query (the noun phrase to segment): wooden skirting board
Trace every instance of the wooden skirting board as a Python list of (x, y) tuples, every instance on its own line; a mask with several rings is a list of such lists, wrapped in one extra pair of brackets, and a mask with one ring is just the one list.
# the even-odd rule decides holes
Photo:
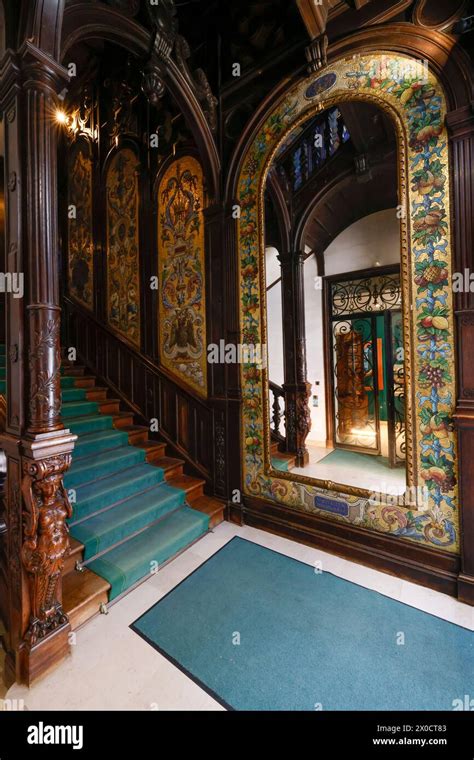
[[(460, 568), (460, 560), (458, 556), (419, 546), (407, 541), (377, 534), (359, 527), (344, 525), (335, 521), (326, 520), (317, 515), (302, 513), (258, 498), (245, 496), (242, 507), (235, 505), (230, 507), (229, 519), (233, 522), (259, 528), (342, 557), (455, 597), (459, 597), (458, 580)], [(470, 600), (463, 594), (461, 600), (474, 605), (474, 599)]]

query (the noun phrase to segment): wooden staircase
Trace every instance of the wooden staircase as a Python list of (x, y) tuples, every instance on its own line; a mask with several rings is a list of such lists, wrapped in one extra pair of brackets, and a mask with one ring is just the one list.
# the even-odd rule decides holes
[(290, 470), (295, 467), (296, 462), (295, 455), (288, 452), (283, 452), (279, 450), (279, 443), (275, 441), (271, 443), (271, 456), (272, 460), (276, 460), (285, 464), (286, 462), (287, 470)]
[[(73, 387), (86, 390), (86, 400), (97, 402), (101, 413), (113, 416), (113, 427), (127, 433), (129, 444), (145, 451), (145, 461), (162, 469), (167, 483), (171, 486), (185, 491), (188, 506), (208, 516), (210, 530), (224, 520), (225, 502), (204, 493), (205, 480), (186, 473), (184, 460), (170, 455), (167, 451), (167, 444), (161, 441), (150, 440), (148, 427), (135, 424), (133, 412), (122, 410), (120, 400), (109, 397), (109, 388), (98, 385), (95, 376), (88, 374), (85, 367), (63, 361), (63, 375), (75, 378)], [(105, 611), (109, 596), (110, 584), (101, 577), (82, 565), (84, 546), (78, 541), (71, 537), (71, 549), (63, 570), (63, 608), (69, 617), (72, 629), (76, 629), (101, 611)], [(67, 428), (68, 419), (63, 421)]]

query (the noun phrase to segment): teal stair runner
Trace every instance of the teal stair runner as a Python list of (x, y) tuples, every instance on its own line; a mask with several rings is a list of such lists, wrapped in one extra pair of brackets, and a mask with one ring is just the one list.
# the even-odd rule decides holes
[[(100, 403), (87, 400), (87, 390), (75, 387), (75, 378), (62, 373), (61, 380), (62, 397), (62, 415), (65, 426), (78, 436), (74, 451), (72, 464), (64, 479), (73, 507), (73, 515), (69, 523), (71, 536), (84, 545), (83, 562), (94, 572), (106, 579), (111, 585), (109, 600), (113, 599), (149, 574), (152, 569), (168, 560), (206, 532), (209, 526), (209, 516), (186, 506), (186, 491), (171, 486), (165, 481), (163, 469), (145, 462), (145, 450), (129, 445), (127, 432), (113, 428), (113, 416), (100, 413)], [(0, 345), (0, 393), (5, 393), (5, 347)]]
[(272, 463), (273, 468), (282, 471), (288, 471), (288, 462), (284, 460), (282, 460), (278, 458), (272, 457), (271, 461)]

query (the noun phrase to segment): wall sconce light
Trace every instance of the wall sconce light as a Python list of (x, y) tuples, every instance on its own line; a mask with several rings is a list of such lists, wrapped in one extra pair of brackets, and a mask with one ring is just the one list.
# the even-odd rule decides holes
[(55, 119), (58, 124), (63, 125), (68, 125), (69, 119), (69, 118), (65, 111), (61, 109), (57, 109), (55, 112)]

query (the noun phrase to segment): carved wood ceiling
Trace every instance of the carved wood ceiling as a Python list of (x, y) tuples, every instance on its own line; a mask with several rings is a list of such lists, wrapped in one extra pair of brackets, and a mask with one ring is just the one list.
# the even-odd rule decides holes
[[(304, 241), (313, 251), (322, 253), (333, 239), (352, 223), (369, 214), (397, 206), (398, 186), (395, 131), (389, 118), (378, 107), (364, 103), (348, 102), (338, 106), (351, 136), (349, 142), (313, 176), (302, 188), (292, 195), (288, 191), (288, 186), (282, 187), (281, 178), (277, 180), (281, 188), (281, 196), (285, 198), (288, 205), (288, 213), (293, 216), (293, 227), (297, 227), (299, 220), (306, 217)], [(267, 208), (267, 220), (273, 241), (277, 238), (276, 225), (277, 216), (283, 211)], [(368, 161), (368, 171), (362, 176), (356, 173), (355, 158), (365, 153)], [(275, 161), (271, 171), (272, 178), (282, 177)], [(293, 143), (289, 142), (280, 158), (284, 162)], [(296, 133), (294, 144), (296, 148), (301, 133)]]

